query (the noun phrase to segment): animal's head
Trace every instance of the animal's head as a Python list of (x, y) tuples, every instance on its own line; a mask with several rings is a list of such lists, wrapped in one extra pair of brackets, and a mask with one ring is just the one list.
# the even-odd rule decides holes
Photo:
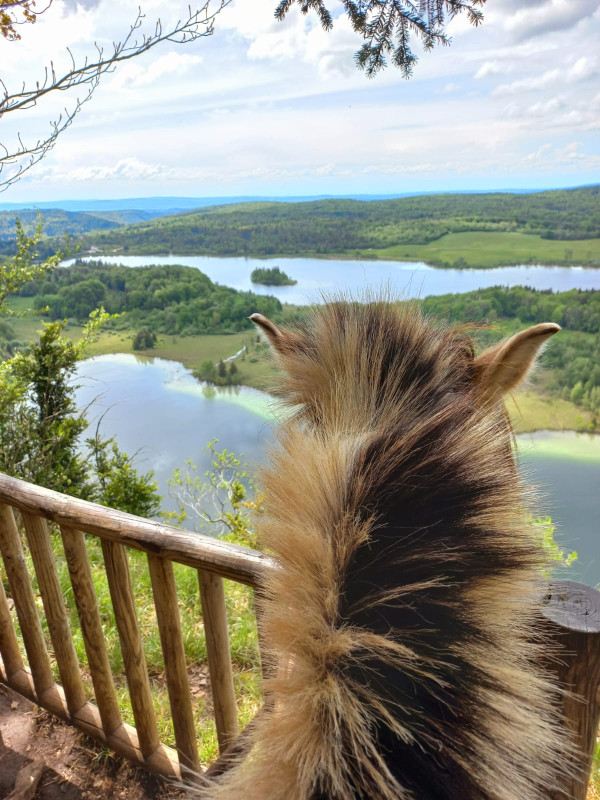
[(389, 417), (393, 408), (404, 410), (426, 406), (432, 413), (462, 397), (468, 397), (478, 405), (492, 408), (526, 377), (542, 347), (561, 327), (553, 323), (540, 323), (504, 340), (475, 357), (472, 341), (462, 328), (439, 326), (423, 316), (415, 305), (386, 302), (334, 302), (312, 309), (305, 318), (288, 330), (283, 330), (261, 314), (253, 314), (250, 318), (265, 335), (284, 374), (281, 391), (287, 402), (300, 408), (303, 417), (314, 422), (325, 419), (347, 425), (352, 416), (359, 424), (365, 418)]

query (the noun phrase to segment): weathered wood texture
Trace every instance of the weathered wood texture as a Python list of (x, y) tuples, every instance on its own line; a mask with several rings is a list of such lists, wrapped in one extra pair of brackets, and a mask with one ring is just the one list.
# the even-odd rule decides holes
[(102, 548), (108, 580), (129, 689), (129, 693), (141, 750), (144, 756), (150, 755), (159, 746), (159, 740), (152, 698), (136, 610), (132, 583), (127, 558), (126, 548), (121, 544), (102, 540)]
[(86, 532), (107, 540), (118, 542), (138, 550), (197, 568), (210, 571), (248, 585), (255, 586), (263, 573), (275, 567), (273, 560), (257, 551), (140, 518), (133, 515), (67, 496), (5, 475), (0, 473), (0, 503), (6, 503), (23, 511), (42, 516), (59, 524)]
[(99, 709), (103, 727), (107, 735), (119, 728), (121, 724), (121, 718), (105, 643), (103, 631), (84, 536), (80, 531), (63, 527), (61, 529), (64, 549), (72, 586), (97, 704)]
[(567, 780), (561, 792), (548, 793), (548, 800), (585, 800), (592, 766), (592, 761), (600, 717), (600, 592), (587, 586), (569, 581), (562, 581), (551, 584), (549, 600), (544, 612), (549, 634), (557, 646), (557, 656), (550, 661), (550, 668), (557, 675), (559, 685), (566, 690), (563, 702), (565, 723), (573, 733), (573, 741), (579, 753), (579, 758), (573, 776)]
[(199, 764), (191, 696), (187, 672), (173, 567), (170, 561), (149, 555), (148, 561), (167, 680), (167, 684), (176, 743), (182, 771), (198, 771)]
[(86, 699), (66, 608), (62, 594), (47, 524), (45, 519), (23, 512), (23, 521), (39, 587), (55, 656), (69, 711), (73, 714), (86, 703)]
[(7, 681), (12, 674), (24, 669), (24, 665), (19, 650), (18, 642), (12, 621), (3, 583), (0, 576), (0, 655), (2, 658)]
[(33, 679), (37, 698), (41, 699), (45, 693), (54, 687), (54, 681), (31, 582), (28, 572), (18, 530), (12, 508), (0, 503), (0, 547), (12, 596), (14, 602)]
[(226, 750), (238, 734), (237, 709), (235, 695), (223, 579), (209, 572), (199, 570), (198, 573), (210, 676), (213, 702), (220, 753)]

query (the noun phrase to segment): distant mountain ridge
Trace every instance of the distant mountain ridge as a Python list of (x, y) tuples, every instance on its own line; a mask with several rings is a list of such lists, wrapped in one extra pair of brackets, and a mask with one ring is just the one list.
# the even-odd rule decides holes
[[(279, 202), (292, 203), (318, 201), (327, 199), (356, 200), (367, 202), (433, 195), (507, 194), (528, 194), (551, 190), (534, 189), (509, 189), (491, 190), (418, 191), (399, 193), (383, 193), (369, 194), (351, 193), (339, 195), (326, 194), (301, 196), (251, 195), (224, 197), (147, 197), (112, 199), (66, 200), (32, 202), (0, 202), (0, 211), (17, 211), (37, 209), (43, 210), (58, 209), (73, 212), (141, 211), (152, 212), (153, 217), (212, 206), (235, 204), (250, 202)], [(588, 187), (569, 187), (575, 189)]]

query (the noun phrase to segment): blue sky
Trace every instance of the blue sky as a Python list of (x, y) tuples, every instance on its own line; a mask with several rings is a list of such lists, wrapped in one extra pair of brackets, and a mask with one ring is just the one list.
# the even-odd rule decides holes
[[(353, 67), (353, 55), (360, 43), (336, 3), (329, 3), (336, 17), (333, 32), (323, 33), (315, 19), (293, 10), (283, 24), (273, 20), (274, 0), (235, 0), (217, 18), (213, 35), (182, 47), (166, 43), (144, 57), (121, 66), (109, 76), (45, 160), (0, 196), (1, 202), (166, 195), (195, 196), (396, 193), (419, 191), (573, 186), (600, 182), (600, 4), (595, 0), (487, 0), (484, 25), (475, 30), (460, 16), (448, 26), (453, 45), (422, 54), (409, 82), (391, 67), (371, 81)], [(77, 57), (93, 53), (92, 43), (120, 39), (137, 13), (137, 1), (56, 0), (35, 26), (23, 26), (21, 42), (0, 42), (0, 75), (10, 91), (42, 76), (44, 65), (53, 60), (58, 72), (66, 62), (67, 45)], [(1, 120), (0, 141), (9, 146), (19, 130), (26, 142), (45, 136), (49, 120), (73, 98), (62, 96), (21, 113), (7, 115)], [(164, 1), (150, 0), (142, 5), (150, 28), (165, 9)], [(167, 5), (170, 17), (185, 15), (187, 6), (175, 0)]]

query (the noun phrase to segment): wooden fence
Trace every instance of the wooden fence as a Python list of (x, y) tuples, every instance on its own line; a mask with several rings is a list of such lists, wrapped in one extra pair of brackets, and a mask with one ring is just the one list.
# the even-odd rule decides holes
[[(210, 770), (214, 773), (227, 768), (227, 748), (243, 750), (245, 737), (238, 737), (238, 725), (223, 583), (223, 577), (254, 587), (261, 575), (277, 566), (264, 554), (82, 501), (0, 474), (0, 549), (29, 665), (23, 663), (8, 601), (0, 580), (0, 653), (3, 665), (0, 679), (16, 691), (70, 723), (118, 753), (159, 775), (181, 777), (200, 770), (174, 575), (173, 561), (198, 569), (216, 728), (221, 756)], [(600, 592), (572, 582), (556, 582), (550, 587), (544, 620), (549, 636), (558, 641), (562, 654), (550, 663), (565, 690), (564, 715), (580, 753), (578, 769), (559, 792), (548, 793), (548, 800), (585, 800), (600, 713)], [(126, 547), (146, 552), (162, 649), (176, 746), (176, 750), (159, 741), (127, 555)], [(84, 534), (100, 539), (134, 719), (135, 728), (122, 721), (106, 649)], [(59, 526), (97, 703), (87, 702), (53, 553), (48, 520)], [(19, 512), (34, 567), (61, 684), (54, 677), (14, 510)]]
[[(173, 561), (196, 568), (198, 573), (216, 729), (220, 751), (224, 751), (239, 733), (223, 584), (223, 577), (254, 587), (261, 572), (274, 568), (271, 560), (256, 551), (181, 530), (73, 498), (0, 474), (0, 549), (29, 665), (24, 665), (5, 592), (0, 580), (0, 651), (4, 667), (2, 679), (11, 688), (75, 726), (118, 753), (157, 774), (179, 777), (187, 770), (199, 771), (198, 753), (174, 575)], [(144, 551), (147, 557), (163, 657), (176, 746), (176, 751), (159, 741), (126, 548)], [(122, 721), (106, 649), (84, 534), (89, 534), (100, 539), (134, 719), (135, 728)], [(52, 549), (48, 520), (59, 525), (95, 696), (95, 703), (87, 702)], [(20, 512), (39, 588), (61, 684), (55, 682), (13, 508)]]

